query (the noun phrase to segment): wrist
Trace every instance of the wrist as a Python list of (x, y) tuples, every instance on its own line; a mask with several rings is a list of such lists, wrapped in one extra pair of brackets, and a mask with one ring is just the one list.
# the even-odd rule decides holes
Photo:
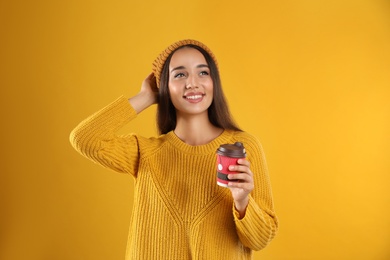
[(141, 91), (136, 95), (128, 99), (130, 103), (136, 111), (138, 113), (139, 113), (148, 107), (154, 104), (155, 102), (155, 98), (147, 92)]
[(244, 217), (246, 212), (247, 207), (249, 203), (249, 199), (247, 196), (244, 200), (240, 201), (234, 201), (234, 206), (238, 213), (239, 213), (240, 217), (240, 219)]

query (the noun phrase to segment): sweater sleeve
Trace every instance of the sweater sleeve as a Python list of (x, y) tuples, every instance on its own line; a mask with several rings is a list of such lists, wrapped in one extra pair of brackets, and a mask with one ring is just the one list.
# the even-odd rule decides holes
[(137, 113), (131, 106), (127, 99), (122, 96), (113, 102), (84, 120), (70, 133), (70, 141), (73, 147), (81, 154), (96, 163), (118, 172), (130, 174), (134, 176), (136, 175), (139, 157), (139, 149), (137, 137), (135, 135), (119, 136), (115, 133), (127, 123), (136, 117)]
[(243, 138), (239, 140), (243, 143), (247, 151), (248, 159), (251, 164), (251, 170), (254, 175), (254, 182), (255, 186), (253, 191), (249, 196), (249, 201), (244, 218), (240, 219), (240, 215), (233, 205), (233, 212), (238, 235), (243, 245), (254, 250), (260, 250), (267, 246), (275, 236), (278, 229), (278, 221), (276, 216), (274, 210), (271, 186), (264, 154), (261, 144), (255, 138), (248, 136), (250, 138)]

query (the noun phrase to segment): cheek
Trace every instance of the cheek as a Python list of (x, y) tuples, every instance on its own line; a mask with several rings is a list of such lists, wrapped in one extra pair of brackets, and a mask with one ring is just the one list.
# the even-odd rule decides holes
[(168, 88), (169, 94), (171, 101), (174, 105), (174, 107), (181, 98), (182, 98), (182, 94), (178, 87), (173, 84), (169, 84)]
[(205, 84), (205, 85), (207, 89), (208, 92), (213, 93), (213, 87), (214, 89), (213, 84), (212, 80), (211, 80), (209, 81)]
[(176, 96), (178, 93), (179, 88), (176, 85), (176, 84), (169, 83), (168, 88), (169, 93), (171, 97)]

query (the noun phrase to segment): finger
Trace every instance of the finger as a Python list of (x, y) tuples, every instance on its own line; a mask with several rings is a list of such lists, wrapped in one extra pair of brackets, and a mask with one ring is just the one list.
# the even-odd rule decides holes
[(229, 182), (228, 185), (229, 188), (236, 188), (244, 190), (242, 191), (251, 192), (253, 190), (254, 186), (252, 183), (240, 182)]
[(241, 182), (253, 183), (253, 179), (250, 175), (246, 174), (229, 174), (228, 177), (229, 180), (237, 180), (235, 181), (239, 180)]
[(249, 173), (247, 174), (252, 175), (252, 173), (249, 167), (248, 166), (234, 165), (230, 165), (229, 168), (230, 171), (240, 172), (245, 173)]
[(238, 159), (237, 162), (238, 164), (248, 166), (246, 167), (250, 167), (250, 162), (248, 160), (244, 159)]

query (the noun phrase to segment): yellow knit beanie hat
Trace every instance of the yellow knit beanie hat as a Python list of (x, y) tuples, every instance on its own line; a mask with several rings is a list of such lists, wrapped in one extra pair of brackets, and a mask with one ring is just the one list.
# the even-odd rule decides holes
[(182, 40), (174, 43), (165, 49), (155, 60), (152, 65), (152, 70), (156, 79), (157, 85), (158, 89), (159, 88), (160, 80), (163, 67), (169, 55), (179, 48), (183, 46), (190, 45), (194, 45), (199, 47), (206, 51), (210, 56), (213, 60), (217, 67), (217, 61), (215, 56), (212, 52), (207, 46), (200, 42), (195, 40), (189, 39), (185, 39), (187, 40)]

